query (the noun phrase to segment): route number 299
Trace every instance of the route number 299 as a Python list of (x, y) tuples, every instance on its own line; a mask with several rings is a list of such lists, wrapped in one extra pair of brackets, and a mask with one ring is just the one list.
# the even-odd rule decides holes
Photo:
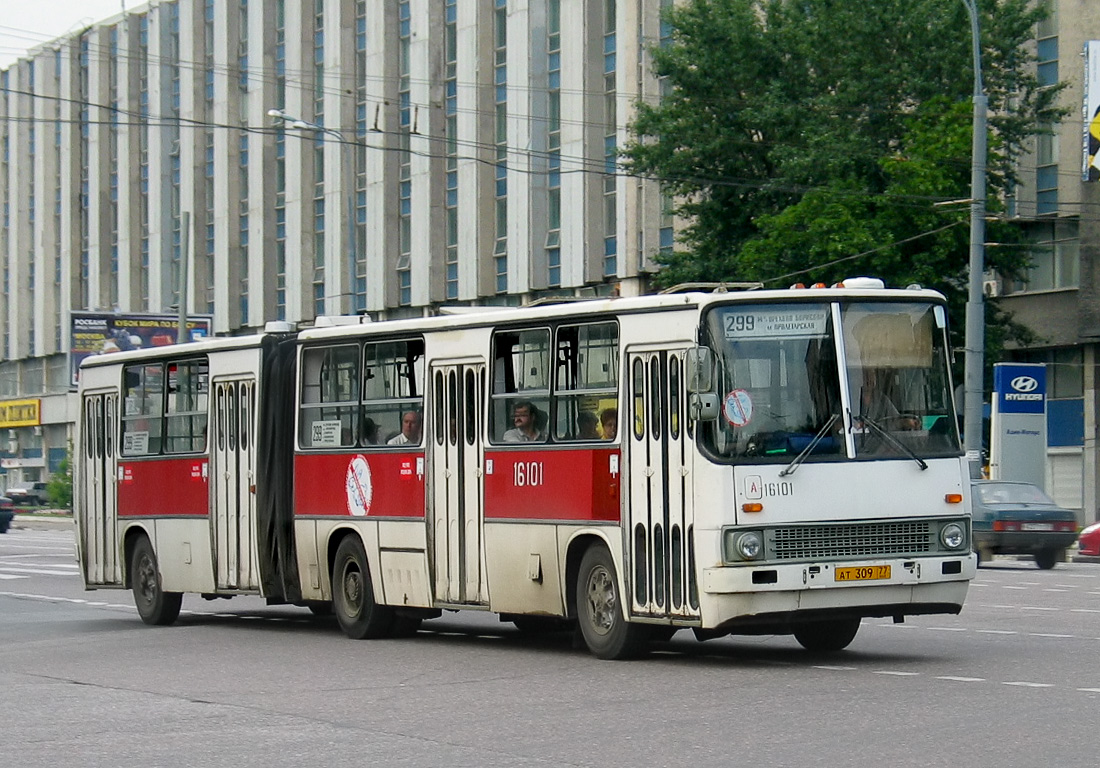
[(725, 331), (727, 335), (749, 333), (753, 331), (755, 326), (755, 317), (751, 314), (747, 315), (731, 315), (726, 317), (726, 326)]

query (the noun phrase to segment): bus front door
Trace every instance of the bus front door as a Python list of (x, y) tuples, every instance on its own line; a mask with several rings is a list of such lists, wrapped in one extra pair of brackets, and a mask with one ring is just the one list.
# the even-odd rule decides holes
[(434, 574), (434, 595), (436, 602), (456, 604), (488, 604), (483, 539), (483, 457), (482, 446), (485, 381), (485, 366), (483, 360), (469, 361), (449, 361), (432, 365), (430, 375), (431, 388), (427, 458), (429, 465), (429, 538)]
[(87, 584), (122, 584), (117, 525), (117, 460), (115, 438), (119, 431), (118, 414), (118, 394), (113, 392), (85, 394), (82, 405), (81, 443), (79, 447), (82, 472), (77, 492), (81, 495), (80, 504), (81, 513), (77, 518), (79, 556)]
[(693, 513), (690, 440), (685, 433), (685, 403), (682, 371), (683, 349), (628, 349), (629, 381), (628, 417), (619, 426), (626, 455), (629, 491), (624, 531), (624, 580), (631, 594), (631, 614), (645, 617), (689, 620), (699, 616), (693, 540)]
[(252, 377), (214, 380), (214, 423), (208, 447), (211, 463), (210, 473), (212, 480), (210, 519), (212, 532), (216, 585), (219, 590), (253, 590), (259, 588), (259, 571), (256, 545), (255, 518), (256, 509), (254, 489), (255, 479), (255, 381)]

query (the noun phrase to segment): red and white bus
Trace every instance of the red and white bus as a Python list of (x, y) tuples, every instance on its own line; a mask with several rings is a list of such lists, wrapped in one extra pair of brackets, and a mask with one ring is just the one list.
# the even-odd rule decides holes
[(91, 357), (82, 363), (75, 502), (81, 567), (87, 589), (131, 588), (143, 621), (165, 625), (177, 619), (183, 592), (220, 597), (248, 594), (335, 614), (347, 635), (362, 639), (405, 633), (444, 610), (490, 610), (528, 632), (575, 622), (592, 653), (603, 658), (625, 658), (685, 627), (702, 639), (733, 633), (790, 634), (811, 650), (839, 650), (850, 644), (863, 618), (959, 612), (977, 563), (971, 551), (968, 468), (960, 444), (949, 373), (945, 300), (933, 290), (890, 290), (865, 279), (847, 287), (645, 296), (379, 322), (342, 317), (299, 332), (270, 327), (263, 334)]

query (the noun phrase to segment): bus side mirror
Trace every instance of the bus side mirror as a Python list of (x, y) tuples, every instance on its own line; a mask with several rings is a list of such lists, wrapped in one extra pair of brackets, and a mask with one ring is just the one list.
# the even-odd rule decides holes
[(689, 398), (689, 416), (693, 421), (708, 420), (713, 420), (717, 418), (719, 412), (717, 395), (710, 393), (692, 393)]
[(713, 358), (710, 348), (698, 346), (687, 350), (685, 357), (686, 389), (690, 393), (709, 393), (713, 388)]

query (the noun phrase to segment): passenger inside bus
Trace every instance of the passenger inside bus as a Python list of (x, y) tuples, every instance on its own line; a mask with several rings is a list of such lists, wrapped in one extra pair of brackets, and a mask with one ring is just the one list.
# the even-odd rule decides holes
[(603, 437), (604, 440), (615, 440), (617, 433), (617, 408), (613, 407), (609, 407), (601, 413), (600, 419)]
[(513, 420), (514, 428), (506, 431), (503, 435), (504, 442), (540, 442), (545, 440), (545, 435), (542, 424), (543, 418), (541, 412), (531, 401), (521, 400), (515, 403), (513, 409)]
[(597, 428), (599, 421), (595, 412), (591, 411), (581, 411), (577, 418), (577, 440), (597, 440), (601, 438)]
[(367, 445), (377, 445), (379, 442), (378, 425), (372, 418), (366, 418), (363, 424), (363, 443)]
[(421, 435), (421, 416), (419, 412), (414, 410), (410, 410), (405, 412), (402, 417), (401, 431), (386, 442), (390, 445), (416, 445), (420, 443)]

